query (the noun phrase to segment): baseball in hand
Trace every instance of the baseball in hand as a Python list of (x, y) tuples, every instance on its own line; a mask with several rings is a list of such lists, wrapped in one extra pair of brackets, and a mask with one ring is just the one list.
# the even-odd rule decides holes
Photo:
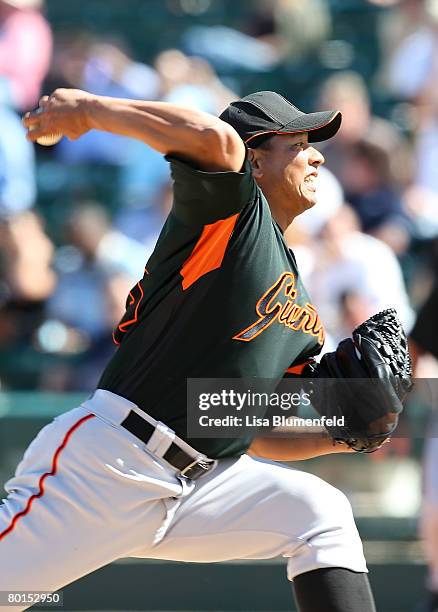
[[(51, 146), (56, 144), (63, 138), (63, 134), (59, 132), (54, 132), (40, 137), (35, 141), (39, 144), (43, 146)], [(44, 109), (38, 108), (34, 113), (41, 113)], [(32, 127), (30, 127), (28, 131), (32, 131)]]
[(37, 143), (44, 146), (51, 146), (56, 144), (62, 139), (63, 135), (60, 133), (52, 133), (41, 137), (36, 140)]

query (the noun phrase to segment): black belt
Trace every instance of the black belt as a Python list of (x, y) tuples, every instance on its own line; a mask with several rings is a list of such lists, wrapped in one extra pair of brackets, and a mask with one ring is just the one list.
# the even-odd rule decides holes
[[(191, 480), (195, 480), (212, 469), (215, 463), (214, 460), (203, 457), (198, 459), (191, 456), (178, 446), (176, 443), (172, 442), (169, 448), (162, 457), (164, 459), (175, 468), (178, 469), (181, 475)], [(145, 443), (149, 441), (156, 428), (135, 412), (131, 410), (128, 415), (120, 425)]]

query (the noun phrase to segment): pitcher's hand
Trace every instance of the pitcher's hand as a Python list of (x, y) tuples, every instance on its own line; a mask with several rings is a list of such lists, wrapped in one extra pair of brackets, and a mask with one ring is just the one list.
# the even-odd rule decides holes
[(42, 97), (39, 102), (39, 108), (34, 111), (26, 113), (22, 121), (23, 124), (28, 130), (27, 138), (32, 141), (36, 141), (40, 137), (56, 133), (60, 133), (71, 140), (75, 140), (85, 133), (90, 129), (88, 119), (91, 103), (97, 97), (87, 92), (76, 89), (62, 89), (57, 89), (49, 96)]

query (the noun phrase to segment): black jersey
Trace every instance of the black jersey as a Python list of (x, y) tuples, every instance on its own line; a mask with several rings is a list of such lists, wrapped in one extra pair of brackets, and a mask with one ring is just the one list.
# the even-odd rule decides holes
[(300, 280), (295, 258), (285, 243), (281, 230), (273, 218), (266, 199), (252, 176), (250, 164), (246, 160), (243, 172), (202, 172), (181, 161), (170, 159), (174, 187), (174, 204), (152, 255), (147, 263), (144, 276), (132, 290), (128, 298), (126, 312), (114, 333), (114, 338), (119, 347), (103, 374), (99, 386), (129, 399), (158, 420), (163, 422), (200, 451), (213, 458), (238, 455), (246, 451), (252, 439), (188, 439), (186, 423), (186, 382), (188, 378), (222, 378), (255, 377), (280, 379), (289, 366), (304, 361), (320, 351), (324, 340), (324, 328)]

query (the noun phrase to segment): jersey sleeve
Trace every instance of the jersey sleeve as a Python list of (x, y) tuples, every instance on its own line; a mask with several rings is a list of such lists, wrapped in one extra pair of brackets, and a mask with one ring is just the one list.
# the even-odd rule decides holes
[(172, 212), (181, 222), (187, 225), (207, 225), (239, 213), (243, 208), (254, 201), (256, 197), (257, 187), (247, 158), (241, 172), (205, 172), (197, 169), (187, 163), (166, 155), (166, 159), (170, 162), (174, 196)]

